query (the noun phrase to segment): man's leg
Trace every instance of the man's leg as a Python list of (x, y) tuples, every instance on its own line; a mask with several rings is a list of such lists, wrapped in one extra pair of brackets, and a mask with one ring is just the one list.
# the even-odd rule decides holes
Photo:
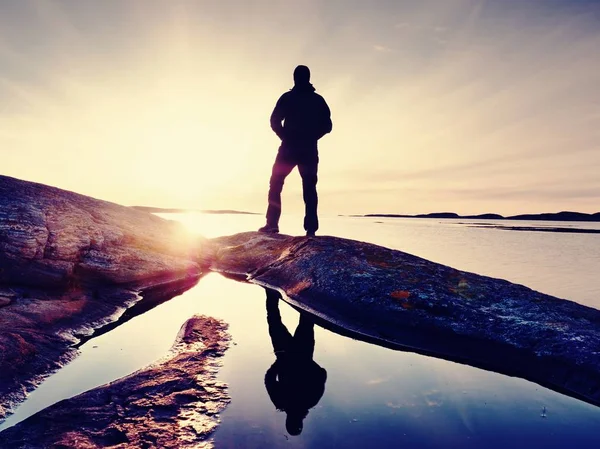
[(303, 192), (303, 196), (305, 204), (305, 209), (304, 228), (309, 236), (317, 231), (319, 226), (317, 212), (318, 199), (316, 187), (317, 181), (318, 161), (318, 157), (316, 157), (307, 162), (303, 162), (298, 165), (299, 172), (302, 178)]
[(266, 299), (267, 319), (269, 332), (271, 339), (275, 355), (279, 357), (290, 350), (293, 339), (289, 331), (282, 322), (278, 306), (281, 295), (276, 290), (266, 289)]
[(280, 149), (274, 163), (270, 180), (270, 186), (268, 196), (268, 206), (266, 216), (266, 228), (277, 229), (281, 212), (281, 194), (283, 187), (286, 178), (294, 168), (295, 164), (285, 157)]
[(308, 360), (312, 360), (315, 346), (314, 329), (314, 322), (311, 316), (305, 312), (300, 312), (299, 323), (295, 331), (293, 338), (296, 346), (296, 350), (300, 356)]

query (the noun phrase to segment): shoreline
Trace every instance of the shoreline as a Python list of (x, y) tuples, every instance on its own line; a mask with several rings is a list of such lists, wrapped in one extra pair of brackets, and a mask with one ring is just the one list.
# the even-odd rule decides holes
[(600, 212), (594, 213), (588, 213), (572, 212), (562, 211), (564, 212), (552, 213), (528, 214), (522, 214), (511, 216), (504, 216), (499, 214), (491, 213), (472, 215), (462, 215), (452, 212), (433, 213), (412, 215), (402, 214), (389, 214), (381, 213), (374, 214), (344, 215), (350, 217), (375, 218), (421, 218), (444, 219), (468, 219), (491, 220), (539, 221), (553, 221), (576, 222), (591, 222), (593, 223), (600, 222)]

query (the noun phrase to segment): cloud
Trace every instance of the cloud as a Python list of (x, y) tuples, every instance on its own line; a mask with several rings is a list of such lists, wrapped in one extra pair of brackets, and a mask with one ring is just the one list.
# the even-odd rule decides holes
[[(96, 2), (87, 9), (54, 0), (0, 1), (0, 155), (4, 172), (126, 203), (152, 202), (151, 193), (181, 206), (199, 201), (189, 192), (202, 190), (195, 181), (201, 169), (205, 200), (226, 202), (222, 207), (243, 208), (251, 202), (261, 205), (276, 142), (267, 124), (276, 97), (289, 86), (293, 66), (303, 60), (313, 69), (316, 85), (331, 106), (335, 130), (321, 142), (323, 204), (332, 212), (358, 211), (425, 212), (438, 209), (487, 210), (508, 214), (544, 209), (597, 210), (600, 127), (599, 59), (595, 57), (600, 43), (596, 1), (456, 0), (452, 2), (378, 2), (382, 7), (364, 8), (355, 0), (342, 9), (327, 1), (275, 8), (268, 2), (258, 2), (251, 15), (231, 13), (249, 2), (185, 2), (190, 8), (141, 6), (141, 2)], [(306, 25), (297, 34), (284, 31), (299, 20)], [(212, 184), (220, 170), (234, 181)], [(288, 191), (295, 196), (301, 185), (296, 174)], [(50, 167), (32, 163), (51, 153)], [(175, 174), (172, 182), (157, 182), (167, 170)], [(107, 185), (102, 179), (108, 171), (115, 180)], [(275, 56), (264, 61), (265, 50)], [(85, 169), (94, 163), (94, 174)]]
[(401, 22), (399, 23), (398, 23), (394, 26), (395, 28), (400, 30), (409, 29), (413, 27), (413, 25), (407, 22)]
[(378, 385), (389, 381), (389, 378), (376, 378), (367, 381), (366, 384), (370, 386), (373, 385)]
[(346, 171), (341, 175), (355, 181), (380, 184), (383, 182), (401, 182), (417, 180), (438, 180), (442, 177), (455, 176), (473, 176), (479, 173), (488, 176), (492, 171), (502, 173), (510, 173), (514, 168), (515, 161), (513, 157), (505, 155), (480, 160), (470, 161), (458, 164), (442, 166), (434, 166), (429, 168), (418, 170), (378, 169), (371, 172), (365, 172), (364, 169), (351, 169)]
[(390, 53), (394, 51), (389, 47), (381, 45), (373, 45), (373, 50), (377, 51), (375, 52), (386, 53)]
[(427, 406), (432, 407), (440, 407), (443, 403), (443, 397), (442, 393), (438, 390), (431, 390), (433, 391), (426, 392), (424, 395), (424, 399)]
[(401, 403), (394, 403), (390, 401), (386, 403), (386, 406), (393, 409), (400, 409), (404, 407), (414, 407), (415, 405), (416, 404), (409, 403), (405, 404)]
[(453, 196), (464, 198), (498, 200), (513, 200), (522, 199), (535, 200), (552, 199), (559, 200), (600, 199), (600, 187), (578, 188), (563, 188), (557, 187), (553, 188), (540, 186), (539, 188), (503, 187), (480, 189), (482, 188), (460, 189), (444, 189), (444, 195)]

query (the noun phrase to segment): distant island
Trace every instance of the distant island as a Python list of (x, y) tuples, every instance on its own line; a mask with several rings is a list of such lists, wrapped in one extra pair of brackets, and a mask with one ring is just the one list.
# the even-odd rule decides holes
[[(410, 215), (406, 214), (354, 214), (347, 216), (354, 217), (403, 218), (457, 219), (477, 219), (500, 220), (553, 221), (594, 222), (600, 222), (600, 211), (592, 214), (568, 211), (562, 211), (557, 213), (524, 214), (511, 216), (505, 216), (494, 213), (487, 213), (475, 215), (462, 215), (452, 212), (437, 212), (425, 214)], [(226, 209), (210, 210), (178, 208), (166, 208), (142, 206), (132, 206), (130, 208), (151, 213), (183, 213), (194, 212), (208, 214), (261, 215), (259, 213)]]
[(206, 210), (196, 209), (174, 208), (161, 208), (157, 207), (137, 206), (131, 206), (131, 208), (142, 211), (150, 213), (181, 213), (194, 212), (208, 214), (226, 214), (259, 215), (258, 213), (245, 211), (229, 210), (228, 209), (222, 210)]
[(443, 212), (424, 214), (413, 215), (395, 214), (376, 214), (350, 215), (353, 217), (375, 217), (398, 218), (423, 218), (446, 219), (481, 219), (504, 220), (550, 221), (567, 221), (590, 222), (600, 222), (600, 212), (592, 214), (566, 211), (556, 213), (524, 214), (505, 217), (499, 214), (492, 213), (488, 213), (476, 215), (461, 215), (451, 212)]

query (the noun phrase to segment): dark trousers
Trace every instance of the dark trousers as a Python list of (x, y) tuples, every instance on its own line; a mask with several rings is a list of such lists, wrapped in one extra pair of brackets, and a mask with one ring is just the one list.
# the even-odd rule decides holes
[(273, 348), (277, 358), (286, 361), (293, 361), (299, 364), (306, 363), (312, 361), (315, 346), (314, 329), (314, 322), (308, 313), (300, 313), (299, 323), (295, 331), (293, 336), (282, 322), (278, 306), (280, 297), (279, 293), (273, 290), (266, 289), (267, 293), (267, 320)]
[(281, 194), (286, 177), (290, 174), (293, 169), (297, 166), (302, 179), (303, 195), (305, 206), (304, 229), (308, 232), (316, 232), (318, 229), (318, 220), (317, 211), (318, 199), (316, 187), (317, 182), (318, 156), (316, 145), (309, 145), (308, 148), (299, 148), (282, 144), (278, 152), (275, 162), (273, 166), (268, 197), (268, 207), (266, 215), (267, 225), (277, 227), (281, 213)]

